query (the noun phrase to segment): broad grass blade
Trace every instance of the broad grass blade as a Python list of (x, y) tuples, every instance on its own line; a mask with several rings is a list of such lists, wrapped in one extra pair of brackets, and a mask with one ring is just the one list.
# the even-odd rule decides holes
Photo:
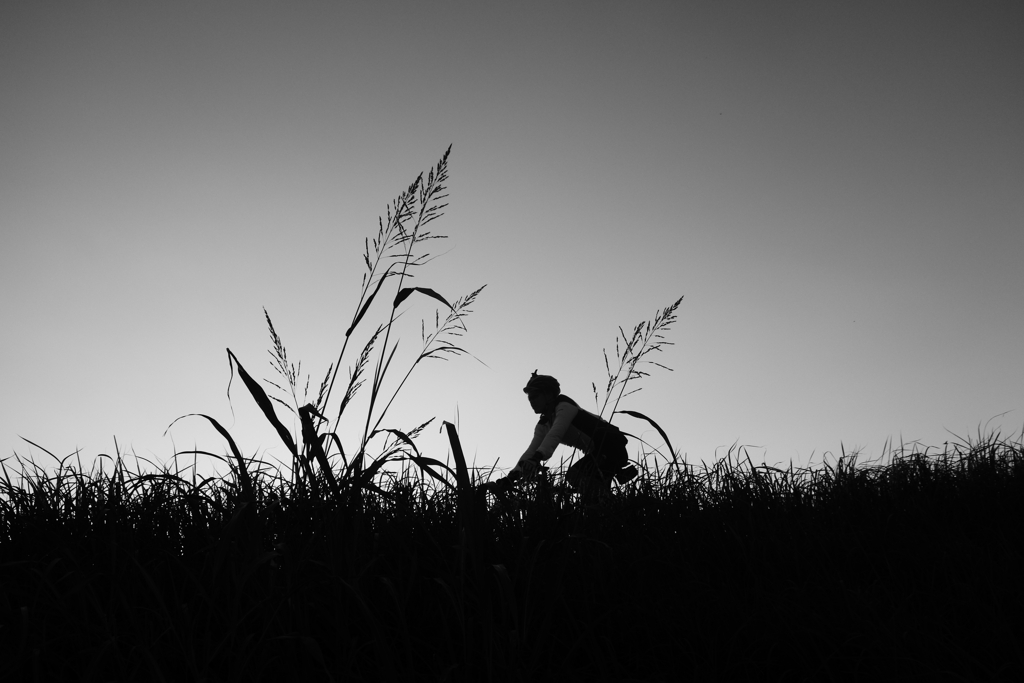
[(372, 479), (385, 463), (391, 460), (390, 456), (385, 456), (377, 459), (369, 466), (361, 471), (355, 481), (357, 486), (370, 488), (384, 495), (384, 492), (372, 483)]
[(326, 478), (333, 494), (337, 498), (340, 494), (339, 487), (322, 446), (322, 437), (318, 435), (312, 420), (314, 415), (321, 419), (327, 421), (310, 403), (298, 409), (302, 430), (303, 440), (308, 451), (316, 460), (321, 471)]
[(457, 475), (446, 465), (435, 459), (421, 456), (415, 444), (409, 436), (399, 430), (387, 428), (375, 431), (370, 437), (380, 432), (387, 432), (394, 435), (408, 445), (416, 455), (408, 456), (413, 462), (428, 474), (438, 481), (450, 488), (454, 488), (450, 481), (441, 476), (432, 469), (431, 465), (442, 468), (450, 473), (457, 481)]
[(353, 331), (365, 315), (373, 300), (379, 291), (383, 283), (390, 273), (390, 266), (380, 278), (374, 291), (368, 298), (348, 329), (345, 333), (346, 337), (350, 336)]
[(343, 469), (347, 471), (348, 465), (347, 457), (345, 454), (343, 446), (337, 434), (333, 432), (330, 432), (325, 435), (332, 440), (338, 449), (340, 457), (341, 456), (344, 467)]
[(458, 435), (455, 426), (451, 423), (444, 421), (442, 425), (446, 428), (456, 465), (456, 475), (459, 492), (469, 491), (471, 487), (467, 465)]
[[(477, 533), (477, 511), (475, 503), (476, 494), (471, 485), (467, 465), (462, 447), (455, 426), (445, 420), (442, 425), (446, 428), (456, 465), (457, 485), (457, 505), (458, 515), (463, 526), (464, 538), (469, 538), (474, 548), (482, 537)], [(464, 543), (463, 548), (463, 561), (465, 558), (465, 552), (468, 548)], [(482, 491), (478, 500), (483, 503)]]
[(298, 458), (297, 448), (289, 432), (277, 417), (270, 399), (261, 386), (246, 372), (230, 349), (227, 349), (232, 370), (237, 367), (238, 373), (242, 380), (270, 423), (274, 427), (294, 458)]
[(423, 456), (410, 456), (414, 463), (430, 475), (450, 489), (454, 489), (456, 487), (447, 479), (434, 472), (431, 466), (442, 468), (451, 474), (453, 478), (457, 478), (455, 473), (446, 465), (435, 459)]
[(647, 416), (636, 411), (626, 410), (620, 410), (615, 412), (624, 414), (647, 421), (649, 423), (655, 428), (664, 441), (669, 450), (674, 462), (676, 459), (675, 451), (672, 447), (669, 438), (665, 432), (654, 420)]
[(184, 417), (197, 416), (207, 419), (213, 426), (226, 440), (238, 464), (239, 470), (239, 475), (243, 491), (244, 501), (254, 501), (255, 498), (253, 486), (245, 465), (245, 462), (236, 444), (230, 434), (217, 420), (210, 416), (205, 414), (190, 414), (177, 418), (168, 428), (176, 422)]
[(432, 289), (421, 287), (407, 287), (399, 291), (394, 301), (393, 307), (396, 308), (413, 293), (417, 291), (433, 298), (444, 304), (450, 309), (454, 310), (452, 306), (442, 296)]
[(49, 455), (59, 462), (60, 460), (57, 456), (47, 449), (32, 441), (25, 437), (19, 437), (28, 443), (33, 446), (41, 450)]

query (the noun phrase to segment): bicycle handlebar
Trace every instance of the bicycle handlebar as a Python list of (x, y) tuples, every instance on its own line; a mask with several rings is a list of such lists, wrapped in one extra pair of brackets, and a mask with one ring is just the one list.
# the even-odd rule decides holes
[[(486, 482), (480, 485), (480, 489), (491, 491), (501, 491), (509, 489), (513, 484), (526, 478), (521, 472), (512, 471), (509, 474), (494, 481)], [(544, 474), (550, 469), (546, 466), (538, 463), (533, 473), (529, 478), (534, 478), (538, 475)]]

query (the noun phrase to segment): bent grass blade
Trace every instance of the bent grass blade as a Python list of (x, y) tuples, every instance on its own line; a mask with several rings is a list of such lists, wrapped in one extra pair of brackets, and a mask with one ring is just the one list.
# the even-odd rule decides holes
[(666, 433), (653, 419), (639, 412), (630, 410), (620, 410), (615, 413), (620, 413), (644, 420), (651, 424), (657, 431), (664, 441), (670, 452), (673, 462), (677, 462), (676, 454)]
[(185, 415), (178, 418), (168, 426), (168, 430), (178, 421), (186, 417), (196, 416), (207, 419), (214, 427), (227, 441), (233, 455), (238, 463), (240, 479), (243, 491), (244, 499), (247, 502), (255, 500), (254, 488), (245, 464), (245, 461), (240, 452), (234, 440), (226, 429), (214, 418), (205, 414), (194, 413)]

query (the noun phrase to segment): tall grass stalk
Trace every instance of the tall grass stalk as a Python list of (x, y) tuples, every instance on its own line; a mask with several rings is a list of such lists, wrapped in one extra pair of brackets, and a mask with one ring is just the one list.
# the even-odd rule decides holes
[(641, 387), (635, 388), (628, 393), (624, 393), (628, 384), (649, 376), (644, 366), (652, 365), (671, 372), (669, 367), (648, 358), (651, 354), (662, 351), (664, 347), (673, 344), (665, 340), (664, 335), (676, 321), (676, 312), (683, 299), (682, 295), (674, 302), (655, 314), (653, 319), (638, 323), (627, 336), (621, 325), (615, 343), (616, 368), (614, 372), (608, 358), (607, 349), (603, 351), (607, 375), (603, 402), (599, 402), (596, 384), (592, 384), (595, 402), (598, 407), (598, 414), (603, 417), (614, 394), (614, 399), (608, 419), (612, 419), (622, 398), (640, 391)]
[[(300, 391), (301, 365), (290, 362), (282, 339), (265, 308), (264, 312), (271, 339), (271, 365), (281, 381), (264, 380), (268, 387), (285, 398), (270, 393), (252, 378), (229, 348), (229, 363), (290, 453), (293, 483), (318, 495), (328, 491), (333, 497), (367, 488), (381, 490), (373, 481), (386, 463), (407, 460), (423, 468), (428, 475), (453, 487), (454, 473), (434, 459), (423, 458), (413, 442), (425, 425), (410, 430), (383, 426), (394, 401), (420, 362), (430, 359), (444, 359), (468, 353), (456, 340), (466, 332), (465, 322), (483, 287), (450, 301), (430, 287), (409, 285), (417, 270), (434, 259), (424, 248), (430, 241), (447, 237), (431, 231), (431, 224), (443, 215), (447, 193), (449, 146), (435, 167), (420, 175), (388, 206), (385, 215), (379, 218), (376, 237), (364, 241), (362, 286), (336, 362), (331, 364), (313, 401), (309, 395), (309, 375)], [(447, 310), (443, 316), (435, 310), (433, 328), (428, 331), (425, 319), (421, 320), (421, 347), (395, 385), (387, 389), (385, 382), (396, 370), (393, 366), (399, 344), (396, 327), (403, 307), (412, 298), (427, 297)], [(391, 281), (394, 285), (384, 321), (377, 325), (349, 369), (347, 386), (340, 400), (331, 402), (351, 338)], [(356, 447), (346, 452), (341, 426), (347, 408), (368, 379), (369, 396)], [(203, 415), (227, 441), (235, 459), (243, 489), (248, 492), (246, 464), (229, 433), (212, 417)], [(300, 420), (300, 435), (293, 435), (275, 411), (274, 404), (282, 406)], [(375, 453), (367, 452), (371, 441), (383, 437)], [(334, 414), (333, 423), (324, 415), (330, 410)]]
[[(621, 325), (615, 341), (615, 370), (609, 361), (607, 349), (603, 350), (606, 373), (603, 402), (599, 398), (596, 383), (591, 383), (598, 416), (604, 417), (608, 410), (607, 422), (612, 422), (616, 414), (624, 414), (647, 421), (654, 427), (664, 441), (673, 462), (677, 464), (677, 455), (665, 431), (654, 419), (643, 413), (631, 410), (617, 410), (622, 399), (641, 390), (640, 386), (625, 392), (628, 384), (650, 376), (646, 366), (654, 366), (668, 371), (672, 369), (647, 357), (652, 354), (663, 351), (665, 346), (673, 345), (663, 337), (676, 321), (678, 308), (683, 300), (681, 295), (676, 301), (656, 313), (652, 319), (638, 323), (627, 336)], [(614, 395), (614, 399), (609, 410), (609, 403)]]

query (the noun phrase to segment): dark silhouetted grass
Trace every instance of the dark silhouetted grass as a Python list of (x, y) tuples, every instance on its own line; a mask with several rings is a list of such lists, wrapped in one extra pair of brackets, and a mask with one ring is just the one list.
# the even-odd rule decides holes
[(459, 492), (414, 469), (380, 480), (386, 495), (365, 491), (357, 498), (319, 497), (272, 468), (250, 463), (252, 501), (236, 477), (198, 481), (189, 470), (145, 473), (118, 455), (108, 468), (85, 472), (66, 459), (50, 473), (25, 462), (16, 473), (6, 464), (0, 492), (0, 652), (13, 680), (381, 680), (522, 681), (545, 680), (1018, 680), (1024, 671), (1020, 620), (1024, 498), (1024, 445), (992, 435), (939, 452), (895, 451), (884, 464), (858, 465), (852, 456), (814, 470), (754, 466), (739, 448), (714, 465), (650, 467), (603, 506), (584, 510), (554, 481), (542, 480), (518, 497), (489, 501), (470, 525), (459, 511)]
[[(17, 681), (586, 681), (1023, 680), (1024, 666), (1020, 617), (1024, 603), (1024, 439), (988, 435), (933, 451), (900, 447), (879, 463), (859, 463), (853, 455), (807, 470), (754, 465), (741, 447), (709, 466), (682, 463), (659, 423), (642, 412), (618, 409), (662, 348), (681, 298), (618, 339), (600, 409), (647, 421), (660, 433), (668, 453), (644, 451), (635, 458), (642, 471), (599, 507), (584, 507), (554, 471), (508, 493), (487, 494), (465, 460), (454, 426), (445, 422), (454, 467), (421, 453), (415, 440), (430, 421), (410, 429), (385, 425), (391, 403), (421, 361), (463, 355), (459, 339), (480, 288), (450, 303), (439, 292), (405, 282), (432, 258), (421, 247), (436, 237), (426, 229), (445, 208), (448, 152), (433, 170), (419, 177), (389, 206), (374, 239), (365, 241), (363, 285), (339, 354), (313, 397), (266, 311), (276, 382), (257, 381), (229, 349), (229, 365), (288, 450), (287, 464), (246, 459), (216, 417), (204, 415), (226, 442), (229, 456), (208, 450), (180, 453), (164, 468), (122, 455), (101, 456), (87, 472), (75, 454), (43, 466), (14, 456), (0, 465), (0, 655), (4, 680)], [(399, 307), (436, 302), (433, 327), (421, 322), (421, 344), (402, 372), (397, 361)], [(350, 341), (372, 310), (384, 320), (369, 329), (346, 380), (336, 381)], [(205, 479), (179, 463), (185, 454), (221, 460), (229, 474)], [(352, 431), (340, 430), (363, 383), (370, 393)], [(278, 408), (299, 420), (299, 434), (288, 428)]]

